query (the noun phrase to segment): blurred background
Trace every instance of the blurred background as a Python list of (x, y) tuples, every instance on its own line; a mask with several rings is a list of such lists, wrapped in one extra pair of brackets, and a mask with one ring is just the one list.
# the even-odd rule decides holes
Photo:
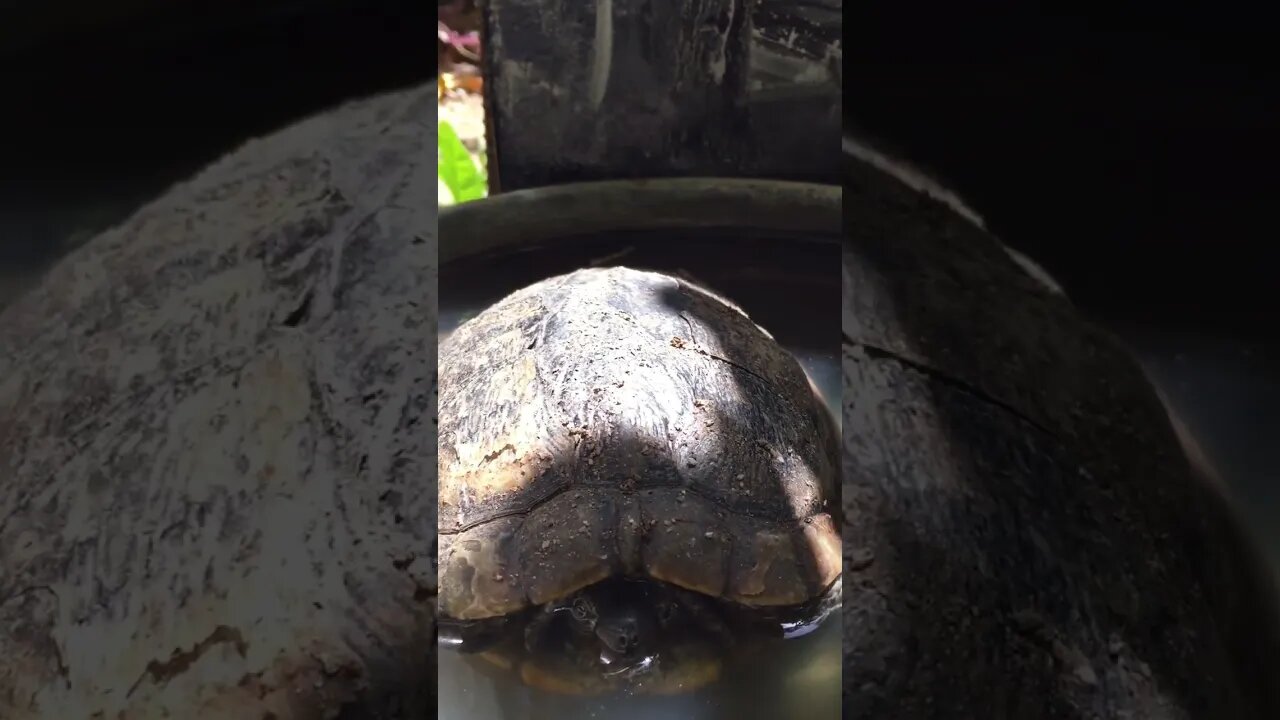
[(859, 36), (855, 58), (845, 73), (846, 129), (867, 136), (935, 176), (982, 214), (991, 230), (1047, 268), (1087, 314), (1116, 331), (1136, 351), (1232, 487), (1251, 523), (1280, 563), (1280, 291), (1276, 196), (1280, 117), (1280, 84), (1275, 83), (1270, 23), (1242, 4), (1127, 6), (1130, 16), (1117, 9), (1064, 11), (1035, 4), (984, 3), (976, 6), (906, 2), (876, 8), (885, 15), (861, 21), (878, 29)]
[[(1271, 73), (1269, 23), (1230, 8), (1170, 5), (1129, 19), (1115, 10), (1075, 15), (1040, 8), (896, 3), (875, 9), (898, 17), (860, 18), (854, 58), (844, 73), (847, 124), (948, 183), (985, 216), (991, 229), (1054, 273), (1085, 312), (1118, 332), (1141, 356), (1235, 490), (1254, 526), (1280, 559), (1280, 340), (1274, 206), (1280, 99)], [(438, 37), (436, 64), (426, 58), (426, 24), (395, 3), (342, 0), (14, 1), (0, 2), (0, 75), (5, 95), (0, 114), (0, 306), (6, 303), (64, 251), (128, 216), (136, 207), (246, 140), (350, 98), (425, 82), (445, 51)], [(463, 67), (443, 90), (477, 105)], [(470, 28), (465, 17), (453, 20), (463, 51)], [(469, 150), (482, 149), (477, 129), (470, 125)]]
[(0, 0), (0, 211), (0, 306), (62, 252), (127, 217), (139, 206), (247, 140), (349, 99), (427, 82), (435, 66), (426, 53), (425, 23), (410, 22), (401, 3), (345, 0), (181, 0), (164, 3), (153, 0)]

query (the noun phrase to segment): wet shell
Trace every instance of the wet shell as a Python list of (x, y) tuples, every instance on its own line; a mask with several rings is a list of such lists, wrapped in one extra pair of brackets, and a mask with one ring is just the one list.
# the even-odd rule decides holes
[(461, 326), (441, 347), (439, 464), (440, 488), (441, 614), (460, 619), (492, 618), (551, 601), (610, 576), (625, 574), (649, 577), (749, 606), (791, 606), (819, 597), (840, 574), (840, 539), (826, 504), (837, 483), (837, 439), (830, 420), (797, 361), (735, 306), (680, 279), (625, 268), (587, 269), (538, 283), (515, 293)]

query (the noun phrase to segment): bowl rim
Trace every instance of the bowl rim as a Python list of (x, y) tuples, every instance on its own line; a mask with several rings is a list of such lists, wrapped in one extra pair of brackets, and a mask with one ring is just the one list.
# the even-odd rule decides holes
[(438, 224), (439, 264), (483, 254), (525, 249), (562, 239), (589, 237), (609, 232), (673, 229), (745, 229), (794, 235), (798, 241), (838, 242), (842, 228), (842, 186), (758, 179), (699, 177), (615, 180), (565, 184), (513, 191), (440, 209)]

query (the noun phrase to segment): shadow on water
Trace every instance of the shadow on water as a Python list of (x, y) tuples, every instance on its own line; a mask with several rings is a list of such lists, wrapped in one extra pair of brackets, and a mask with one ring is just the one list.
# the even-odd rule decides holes
[[(645, 341), (683, 361), (663, 366), (638, 392), (650, 394), (638, 402), (649, 409), (615, 417), (592, 400), (592, 388), (613, 379), (591, 372), (617, 373), (624, 382), (644, 374), (641, 367), (608, 361), (608, 347), (598, 347), (567, 372), (566, 396), (578, 391), (583, 397), (559, 401), (587, 423), (596, 423), (608, 429), (589, 436), (607, 445), (592, 449), (581, 443), (564, 446), (531, 493), (541, 499), (550, 486), (602, 487), (614, 495), (599, 511), (616, 514), (627, 498), (617, 491), (617, 473), (636, 474), (635, 462), (613, 468), (599, 458), (644, 459), (643, 476), (647, 479), (633, 494), (690, 488), (698, 498), (714, 494), (696, 492), (697, 487), (716, 488), (724, 471), (749, 476), (750, 491), (741, 508), (780, 524), (795, 522), (784, 486), (795, 478), (783, 476), (782, 470), (793, 470), (750, 442), (727, 448), (724, 438), (762, 438), (775, 449), (798, 448), (787, 456), (802, 461), (804, 470), (833, 477), (834, 448), (827, 448), (825, 459), (806, 434), (769, 420), (784, 411), (797, 389), (782, 393), (761, 368), (761, 359), (743, 353), (741, 342), (721, 335), (716, 329), (725, 327), (722, 309), (682, 282), (654, 293), (662, 307), (613, 309), (652, 320)], [(825, 627), (809, 636), (795, 640), (744, 641), (730, 653), (722, 681), (696, 693), (667, 697), (622, 695), (590, 698), (553, 696), (522, 686), (509, 675), (475, 670), (475, 663), (442, 656), (441, 684), (458, 687), (449, 700), (442, 694), (442, 706), (453, 701), (459, 717), (562, 718), (740, 718), (835, 717), (838, 711), (838, 627)], [(732, 568), (729, 555), (713, 553), (695, 561), (723, 587)], [(692, 520), (697, 527), (719, 530), (726, 523), (718, 505), (708, 504), (711, 514)], [(675, 518), (698, 503), (677, 502), (665, 507), (666, 517)], [(452, 298), (442, 289), (442, 314), (447, 318)], [(799, 396), (810, 392), (797, 370)], [(662, 374), (679, 367), (682, 376), (664, 379)], [(683, 348), (672, 347), (673, 337), (686, 342)], [(662, 452), (653, 452), (655, 440), (666, 446)], [(617, 547), (616, 536), (601, 544)], [(820, 657), (829, 658), (824, 676)], [(708, 424), (690, 433), (693, 424)]]
[(905, 199), (860, 177), (867, 187), (846, 195), (844, 332), (845, 632), (844, 717), (895, 717), (1084, 718), (1125, 716), (1274, 718), (1276, 687), (1264, 679), (1278, 637), (1257, 568), (1212, 490), (1192, 479), (1161, 410), (1139, 370), (1110, 337), (1078, 320), (1070, 308), (1029, 284), (990, 239), (916, 200)]

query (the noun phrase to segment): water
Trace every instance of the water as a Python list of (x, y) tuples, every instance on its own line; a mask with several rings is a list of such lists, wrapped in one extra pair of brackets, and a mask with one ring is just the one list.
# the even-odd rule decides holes
[[(504, 671), (479, 658), (442, 649), (439, 660), (439, 716), (447, 720), (721, 720), (745, 720), (834, 719), (840, 716), (841, 688), (841, 613), (835, 612), (812, 633), (788, 640), (761, 640), (761, 646), (744, 649), (728, 659), (719, 682), (689, 694), (662, 697), (633, 694), (599, 697), (576, 697), (551, 694), (525, 686), (514, 673)], [(838, 345), (829, 350), (785, 344), (812, 379), (837, 420), (840, 416), (841, 378)], [(478, 313), (483, 305), (461, 309), (440, 308), (440, 337), (442, 341), (461, 323)], [(765, 326), (781, 340), (779, 333)]]
[(840, 717), (841, 648), (840, 618), (837, 613), (814, 633), (795, 640), (777, 641), (775, 645), (729, 665), (720, 683), (691, 694), (665, 697), (631, 695), (591, 698), (551, 695), (522, 685), (515, 677), (483, 666), (484, 661), (442, 650), (439, 665), (439, 716), (448, 720), (584, 720), (591, 717), (612, 720), (734, 720), (808, 718), (819, 720)]

